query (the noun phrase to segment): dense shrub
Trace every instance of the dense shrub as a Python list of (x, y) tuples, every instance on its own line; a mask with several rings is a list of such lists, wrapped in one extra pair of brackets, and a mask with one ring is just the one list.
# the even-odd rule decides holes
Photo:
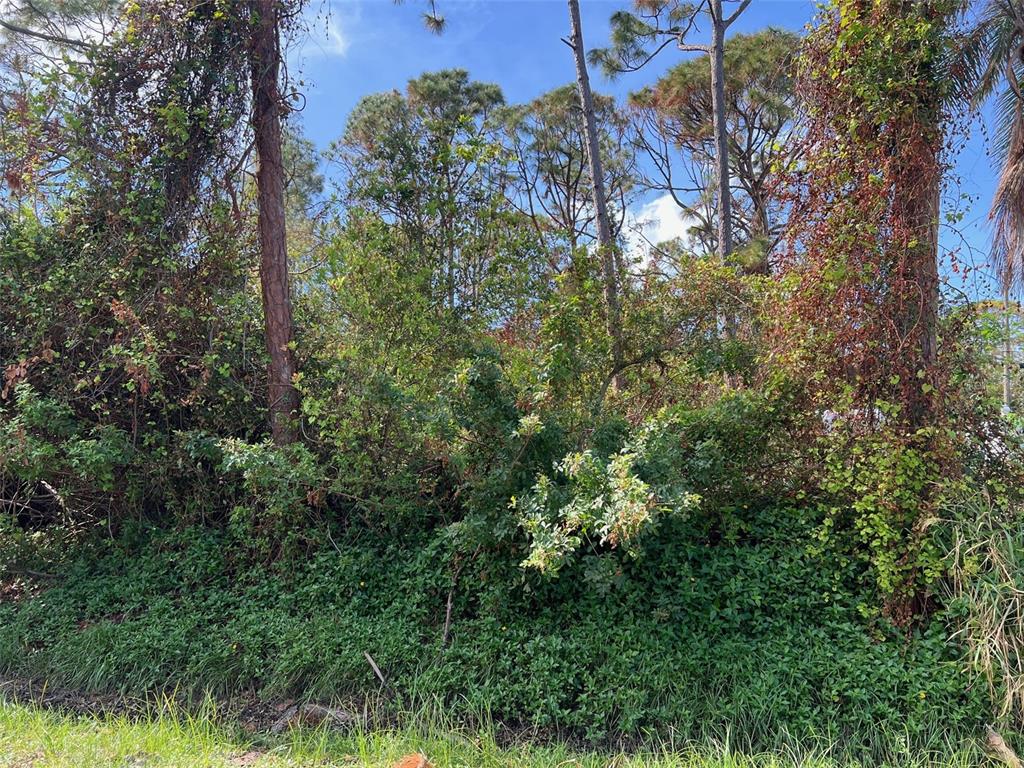
[(964, 674), (940, 616), (932, 619), (910, 638), (879, 621), (862, 617), (857, 564), (808, 548), (815, 521), (796, 508), (748, 510), (729, 544), (710, 545), (700, 527), (675, 519), (666, 520), (656, 541), (638, 558), (593, 553), (568, 564), (555, 581), (525, 574), (514, 590), (486, 564), (464, 570), (457, 584), (449, 646), (441, 647), (448, 589), (445, 543), (418, 535), (388, 542), (357, 535), (341, 536), (311, 559), (282, 570), (238, 562), (220, 536), (198, 528), (172, 535), (139, 529), (131, 538), (100, 544), (61, 572), (60, 581), (36, 599), (0, 606), (0, 670), (95, 687), (142, 691), (174, 686), (228, 690), (254, 686), (266, 693), (361, 697), (379, 686), (363, 654), (369, 652), (387, 676), (391, 692), (407, 703), (438, 698), (462, 717), (484, 715), (599, 740), (655, 732), (696, 738), (714, 731), (755, 747), (791, 739), (840, 738), (850, 750), (875, 748), (878, 733), (907, 733), (924, 744), (935, 733), (970, 732), (985, 714), (985, 687)]

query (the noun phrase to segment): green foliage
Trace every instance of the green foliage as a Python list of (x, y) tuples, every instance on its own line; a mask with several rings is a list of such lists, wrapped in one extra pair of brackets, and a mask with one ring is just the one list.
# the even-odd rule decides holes
[(1000, 301), (981, 301), (961, 310), (957, 315), (966, 315), (969, 321), (965, 323), (965, 343), (974, 353), (976, 370), (969, 372), (980, 397), (989, 408), (1002, 407), (1004, 395), (1004, 382), (1008, 377), (1010, 389), (1010, 408), (1015, 411), (1020, 395), (1024, 390), (1024, 369), (1020, 364), (1024, 327), (1019, 305), (1011, 301), (1006, 306)]
[(498, 86), (471, 81), (466, 70), (445, 70), (410, 80), (406, 96), (395, 91), (367, 96), (355, 107), (342, 136), (327, 155), (343, 171), (345, 200), (355, 212), (355, 244), (363, 249), (361, 211), (379, 219), (368, 224), (379, 232), (384, 227), (398, 266), (421, 280), (419, 294), (445, 322), (445, 331), (459, 333), (461, 324), (499, 323), (521, 309), (544, 260), (524, 220), (506, 194), (510, 164), (487, 118), (504, 103)]
[[(729, 261), (748, 273), (768, 274), (767, 259), (785, 229), (785, 204), (777, 181), (792, 163), (799, 162), (797, 109), (795, 83), (801, 36), (781, 29), (769, 28), (750, 34), (731, 34), (725, 44), (723, 78), (729, 170), (734, 186), (732, 195), (734, 251)], [(674, 66), (656, 82), (629, 95), (639, 126), (638, 141), (654, 159), (665, 185), (674, 186), (672, 169), (678, 155), (689, 173), (709, 175), (715, 140), (710, 71), (712, 64), (710, 54), (704, 53)], [(716, 251), (716, 205), (710, 185), (692, 200), (675, 193), (685, 204), (682, 215), (694, 221), (688, 233), (698, 240), (705, 253)]]
[[(32, 82), (13, 83), (3, 71), (3, 99), (29, 108), (16, 110), (25, 143), (0, 141), (0, 165), (25, 169), (18, 184), (0, 199), (0, 365), (4, 369), (0, 395), (9, 480), (0, 482), (0, 497), (12, 502), (35, 525), (55, 522), (73, 526), (105, 519), (114, 527), (120, 517), (185, 501), (196, 488), (181, 474), (175, 429), (206, 429), (226, 435), (249, 436), (261, 429), (260, 376), (258, 301), (246, 284), (253, 251), (239, 231), (225, 195), (209, 185), (211, 174), (220, 174), (232, 137), (223, 124), (243, 102), (227, 71), (215, 83), (195, 75), (211, 51), (233, 43), (227, 18), (211, 19), (212, 6), (204, 5), (175, 28), (133, 6), (124, 21), (137, 23), (135, 39), (130, 23), (112, 43), (90, 52), (90, 59), (37, 75), (45, 89)], [(176, 69), (168, 48), (188, 38), (189, 51)], [(148, 82), (125, 76), (125, 71), (144, 62), (151, 68)], [(44, 154), (32, 142), (42, 134), (52, 137)], [(169, 17), (182, 8), (169, 5), (163, 10)], [(32, 409), (48, 409), (37, 418)]]
[(780, 314), (781, 355), (791, 356), (824, 408), (855, 409), (870, 426), (878, 401), (900, 406), (885, 415), (888, 422), (903, 421), (907, 435), (942, 422), (947, 377), (952, 367), (946, 355), (956, 347), (956, 329), (948, 325), (943, 345), (938, 344), (940, 292), (937, 207), (947, 160), (943, 152), (948, 124), (948, 78), (944, 65), (955, 44), (955, 0), (937, 0), (908, 7), (890, 0), (867, 3), (850, 0), (834, 0), (824, 6), (802, 50), (798, 91), (804, 102), (805, 151), (800, 168), (790, 174), (794, 197), (794, 242), (787, 255), (795, 285)]
[(1020, 565), (1024, 544), (1024, 532), (1017, 506), (1009, 506), (997, 495), (966, 488), (946, 498), (940, 509), (942, 520), (931, 532), (934, 547), (945, 554), (948, 577), (940, 585), (955, 627), (955, 636), (966, 645), (965, 657), (971, 668), (986, 680), (995, 720), (1017, 728), (1024, 718), (1024, 672), (1021, 666), (1021, 635), (1018, 629), (1022, 614)]
[[(323, 189), (312, 147), (296, 134), (288, 140), (289, 198), (302, 442), (282, 448), (266, 441), (265, 365), (249, 184), (235, 179), (243, 165), (249, 22), (226, 4), (171, 1), (165, 19), (149, 3), (130, 4), (117, 37), (68, 71), (2, 81), (0, 110), (18, 130), (0, 129), (5, 185), (0, 211), (0, 673), (51, 678), (91, 689), (229, 691), (363, 699), (379, 687), (366, 653), (385, 671), (389, 707), (434, 699), (460, 717), (489, 716), (594, 741), (723, 733), (752, 748), (817, 738), (877, 758), (879, 730), (930, 748), (940, 728), (959, 736), (978, 727), (1001, 679), (991, 666), (964, 669), (946, 623), (1003, 603), (1002, 549), (950, 560), (964, 520), (937, 524), (943, 507), (972, 485), (987, 490), (1000, 510), (1014, 509), (1020, 437), (969, 396), (984, 387), (952, 320), (941, 328), (949, 363), (941, 377), (897, 354), (916, 333), (920, 286), (900, 258), (923, 253), (914, 222), (877, 214), (922, 174), (909, 165), (877, 185), (906, 124), (933, 161), (943, 89), (929, 90), (948, 41), (943, 20), (916, 13), (875, 17), (837, 0), (812, 52), (824, 116), (811, 139), (826, 149), (804, 168), (826, 180), (801, 258), (817, 270), (779, 282), (693, 255), (678, 241), (645, 257), (616, 250), (624, 351), (614, 371), (597, 254), (586, 247), (590, 200), (573, 89), (561, 88), (524, 107), (505, 108), (500, 89), (454, 69), (421, 75), (399, 91), (363, 98), (328, 156), (341, 171), (339, 194), (317, 218), (309, 210)], [(758, 57), (754, 37), (735, 40), (730, 91), (782, 132), (792, 119), (790, 80), (754, 83), (767, 58), (791, 56), (794, 39), (772, 33), (777, 49)], [(699, 9), (678, 1), (616, 16), (612, 52), (626, 64)], [(620, 214), (638, 182), (626, 114), (598, 98), (601, 149)], [(658, 87), (677, 126), (705, 150), (707, 123), (698, 64), (678, 68)], [(927, 428), (908, 430), (913, 404), (945, 409)], [(743, 256), (765, 270), (766, 223)], [(747, 163), (761, 182), (788, 146)], [(962, 585), (948, 603), (939, 597), (949, 575)]]
[[(235, 439), (221, 439), (214, 444), (221, 455), (217, 472), (227, 480), (236, 475), (242, 479), (237, 497), (242, 503), (235, 504), (230, 511), (228, 529), (240, 546), (252, 548), (261, 557), (282, 557), (281, 547), (288, 554), (288, 545), (308, 536), (309, 520), (305, 513), (308, 508), (322, 505), (325, 497), (325, 479), (315, 457), (301, 443), (278, 448), (269, 442), (253, 444)], [(204, 436), (199, 435), (194, 438), (190, 447), (193, 456), (199, 458), (209, 454), (209, 446), (204, 444)]]
[[(728, 740), (728, 734), (717, 734), (700, 743), (683, 745), (670, 741), (647, 740), (635, 750), (632, 745), (592, 750), (562, 743), (506, 742), (505, 734), (492, 722), (469, 730), (458, 728), (447, 713), (429, 704), (402, 717), (401, 723), (378, 723), (372, 711), (369, 721), (341, 731), (301, 728), (278, 737), (244, 735), (223, 726), (224, 711), (206, 699), (199, 708), (183, 707), (175, 701), (162, 701), (132, 715), (74, 717), (16, 703), (0, 703), (0, 748), (14, 761), (32, 760), (38, 768), (55, 768), (72, 763), (94, 765), (137, 761), (141, 756), (156, 766), (232, 768), (243, 759), (256, 768), (307, 768), (344, 761), (357, 768), (387, 768), (411, 754), (422, 754), (438, 765), (483, 768), (556, 768), (570, 763), (581, 768), (605, 768), (610, 762), (623, 768), (781, 768), (847, 768), (858, 764), (829, 744), (817, 741), (770, 752), (746, 753)], [(913, 768), (971, 768), (984, 758), (977, 744), (950, 745), (939, 753), (915, 753), (900, 745), (897, 733), (879, 733), (883, 764)]]
[(881, 433), (859, 438), (841, 449), (838, 444), (843, 438), (838, 435), (829, 436), (833, 446), (824, 453), (825, 469), (821, 487), (828, 496), (825, 524), (819, 533), (823, 540), (847, 540), (870, 565), (874, 586), (886, 597), (926, 588), (942, 574), (942, 552), (934, 548), (924, 529), (931, 523), (921, 514), (930, 494), (941, 488), (940, 464), (929, 446), (929, 434), (920, 434), (907, 441), (892, 433)]
[[(516, 170), (512, 177), (513, 201), (529, 212), (530, 221), (548, 250), (566, 259), (572, 259), (574, 249), (581, 243), (596, 241), (594, 216), (591, 210), (593, 187), (587, 155), (587, 147), (577, 85), (573, 83), (549, 91), (527, 104), (511, 106), (497, 112), (494, 119), (514, 161)], [(625, 212), (637, 190), (636, 152), (630, 137), (631, 126), (628, 114), (617, 106), (613, 98), (596, 94), (593, 98), (600, 154), (613, 237), (618, 237)]]
[(672, 418), (650, 422), (618, 452), (606, 458), (597, 458), (591, 451), (569, 454), (555, 468), (567, 482), (560, 488), (548, 475), (542, 475), (527, 497), (512, 500), (532, 541), (530, 555), (523, 564), (554, 573), (585, 540), (622, 549), (629, 554), (639, 554), (642, 536), (650, 534), (663, 514), (682, 515), (695, 508), (701, 497), (684, 490), (687, 478), (674, 476), (672, 463), (673, 443), (677, 439)]
[[(14, 403), (0, 411), (4, 416), (0, 426), (0, 469), (5, 477), (5, 487), (17, 511), (28, 519), (49, 509), (56, 519), (66, 515), (68, 503), (82, 506), (81, 495), (87, 499), (91, 493), (111, 494), (117, 492), (137, 493), (139, 489), (118, 483), (136, 457), (129, 436), (112, 425), (88, 427), (77, 421), (68, 405), (50, 398), (41, 397), (30, 385), (23, 383), (14, 388)], [(31, 506), (36, 496), (35, 489), (42, 487), (50, 497), (38, 507)], [(90, 514), (102, 514), (102, 510), (88, 509)]]
[[(838, 15), (838, 31), (829, 64), (829, 73), (847, 97), (852, 98), (866, 113), (865, 117), (878, 126), (913, 115), (925, 121), (937, 122), (939, 116), (933, 112), (947, 98), (951, 80), (939, 76), (937, 62), (944, 58), (950, 43), (948, 21), (961, 5), (960, 0), (934, 0), (914, 13), (903, 13), (896, 4), (885, 2), (875, 3), (875, 8), (868, 10), (856, 0), (836, 0), (828, 10)], [(922, 73), (932, 74), (930, 89), (922, 81)], [(865, 141), (861, 134), (854, 140)]]
[(523, 588), (511, 589), (492, 563), (468, 564), (457, 585), (448, 647), (441, 648), (447, 591), (443, 532), (380, 541), (358, 531), (334, 535), (335, 545), (283, 568), (241, 566), (223, 536), (196, 529), (175, 534), (141, 531), (86, 551), (40, 596), (0, 605), (0, 670), (79, 685), (137, 692), (175, 686), (223, 691), (254, 685), (264, 692), (356, 697), (378, 686), (363, 653), (371, 653), (402, 703), (438, 699), (458, 718), (486, 712), (495, 719), (584, 735), (591, 741), (653, 734), (698, 739), (728, 731), (733, 745), (757, 749), (821, 739), (864, 757), (883, 748), (878, 733), (908, 734), (914, 748), (940, 746), (930, 738), (941, 731), (950, 739), (972, 731), (984, 715), (985, 695), (959, 665), (940, 618), (927, 622), (908, 645), (905, 635), (861, 618), (858, 565), (809, 549), (815, 522), (798, 508), (763, 508), (748, 513), (743, 537), (711, 546), (700, 524), (675, 517), (665, 518), (658, 535), (636, 559), (596, 553), (566, 564), (556, 583), (527, 576)]
[(570, 453), (555, 466), (557, 475), (542, 474), (529, 493), (513, 502), (532, 543), (526, 564), (544, 571), (557, 571), (570, 555), (619, 548), (637, 557), (657, 531), (662, 516), (689, 518), (717, 535), (735, 536), (750, 508), (766, 498), (779, 498), (798, 485), (799, 475), (780, 479), (771, 460), (787, 461), (785, 446), (793, 420), (788, 411), (788, 394), (781, 392), (770, 397), (747, 392), (731, 394), (706, 407), (668, 407), (625, 436), (619, 435), (609, 447), (605, 432), (594, 432), (595, 449)]

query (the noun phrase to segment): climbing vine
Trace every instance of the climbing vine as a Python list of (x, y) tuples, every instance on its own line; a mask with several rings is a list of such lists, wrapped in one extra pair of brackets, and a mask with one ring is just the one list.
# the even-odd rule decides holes
[(938, 352), (938, 297), (937, 236), (949, 88), (946, 67), (956, 3), (951, 0), (912, 3), (905, 0), (834, 0), (821, 14), (806, 43), (798, 85), (806, 126), (801, 165), (789, 177), (792, 213), (787, 265), (792, 291), (779, 349), (794, 351), (829, 404), (873, 423), (880, 419), (879, 399), (893, 406), (884, 417), (915, 428), (929, 424), (944, 382)]
[(788, 177), (792, 217), (783, 279), (787, 301), (776, 330), (776, 353), (806, 382), (813, 409), (822, 415), (820, 446), (824, 488), (828, 491), (822, 537), (854, 548), (864, 560), (889, 617), (904, 625), (926, 610), (929, 585), (937, 571), (923, 534), (936, 503), (939, 480), (953, 472), (955, 450), (948, 425), (950, 351), (955, 345), (940, 324), (938, 250), (940, 200), (953, 93), (949, 71), (957, 6), (955, 0), (834, 0), (821, 13), (805, 44), (798, 81), (805, 128), (801, 163)]

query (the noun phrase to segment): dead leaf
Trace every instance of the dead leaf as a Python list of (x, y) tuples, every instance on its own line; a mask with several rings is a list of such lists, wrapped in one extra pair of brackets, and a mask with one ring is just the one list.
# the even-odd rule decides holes
[(394, 768), (434, 768), (425, 755), (421, 753), (412, 753), (404, 756), (392, 766)]

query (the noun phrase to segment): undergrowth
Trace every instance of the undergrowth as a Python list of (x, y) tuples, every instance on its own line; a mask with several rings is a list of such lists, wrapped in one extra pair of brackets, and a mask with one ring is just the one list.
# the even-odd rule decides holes
[[(454, 589), (449, 642), (443, 645), (447, 598), (452, 585), (443, 532), (382, 541), (358, 534), (334, 534), (334, 545), (280, 570), (234, 560), (223, 534), (197, 529), (175, 532), (147, 530), (96, 544), (66, 564), (43, 592), (0, 604), (0, 673), (44, 679), (88, 690), (223, 692), (253, 689), (264, 695), (359, 700), (378, 695), (395, 711), (432, 701), (460, 722), (475, 723), (482, 714), (515, 729), (592, 744), (636, 744), (653, 737), (696, 742), (729, 734), (729, 743), (744, 751), (840, 746), (845, 756), (879, 755), (893, 751), (944, 750), (949, 741), (976, 734), (987, 710), (986, 685), (965, 672), (941, 615), (908, 636), (864, 609), (856, 567), (834, 555), (809, 549), (801, 515), (789, 509), (761, 510), (733, 532), (730, 546), (712, 546), (681, 522), (666, 522), (657, 544), (638, 558), (588, 555), (569, 565), (555, 581), (528, 571), (499, 572), (500, 563), (489, 561), (464, 568)], [(365, 654), (376, 662), (387, 682), (382, 686)]]

